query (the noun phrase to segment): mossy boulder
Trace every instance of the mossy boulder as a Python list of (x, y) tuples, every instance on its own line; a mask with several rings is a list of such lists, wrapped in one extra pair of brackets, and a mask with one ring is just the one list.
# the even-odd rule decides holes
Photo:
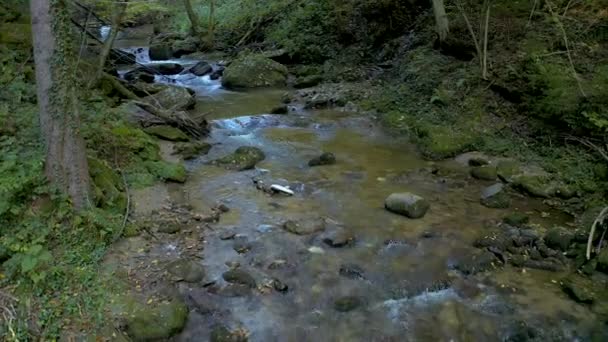
[(214, 164), (226, 166), (227, 168), (241, 171), (246, 170), (253, 169), (257, 163), (265, 159), (265, 155), (263, 151), (258, 148), (254, 147), (247, 146), (243, 146), (236, 149), (234, 153), (213, 161)]
[(288, 71), (285, 66), (261, 55), (254, 54), (241, 57), (235, 60), (225, 69), (222, 81), (222, 85), (227, 88), (247, 88), (284, 86), (286, 83)]
[(190, 140), (188, 136), (183, 132), (177, 128), (171, 126), (165, 125), (161, 125), (157, 126), (153, 126), (145, 129), (145, 132), (149, 134), (164, 140), (180, 142), (185, 142)]
[(485, 165), (481, 166), (475, 167), (471, 169), (471, 175), (475, 178), (481, 180), (486, 180), (491, 181), (496, 180), (497, 176), (497, 171), (496, 167), (489, 165)]
[(503, 222), (510, 225), (514, 226), (519, 227), (529, 222), (529, 216), (523, 213), (515, 212), (513, 212), (503, 218)]
[(211, 144), (203, 142), (181, 142), (175, 144), (173, 148), (173, 154), (177, 154), (182, 156), (186, 160), (194, 159), (199, 156), (204, 155), (208, 153), (212, 146)]
[(227, 282), (234, 284), (238, 284), (247, 286), (254, 289), (257, 285), (255, 280), (252, 275), (245, 271), (240, 269), (234, 269), (223, 273), (222, 278)]
[(385, 208), (390, 211), (414, 219), (420, 218), (424, 216), (430, 207), (430, 203), (420, 196), (410, 193), (394, 193), (387, 197), (385, 201)]
[(567, 294), (574, 300), (581, 303), (591, 303), (596, 300), (597, 296), (596, 290), (592, 280), (573, 274), (563, 279), (561, 283), (563, 291)]
[(509, 183), (513, 181), (513, 177), (521, 173), (520, 166), (519, 162), (508, 160), (504, 160), (497, 163), (496, 167), (497, 175), (502, 181)]
[(187, 282), (192, 283), (200, 282), (205, 276), (205, 272), (203, 268), (200, 264), (193, 260), (185, 259), (181, 259), (172, 262), (167, 265), (167, 269), (168, 273), (172, 276), (173, 280), (179, 281), (183, 281)]
[(510, 207), (510, 197), (504, 188), (502, 184), (498, 183), (486, 188), (482, 191), (481, 198), (481, 204), (489, 208), (493, 208), (502, 209)]
[(569, 230), (565, 228), (560, 227), (556, 227), (547, 231), (544, 237), (545, 243), (548, 247), (554, 249), (563, 251), (567, 251), (574, 239), (574, 233)]
[(135, 341), (142, 341), (165, 340), (178, 333), (182, 330), (186, 322), (188, 315), (188, 310), (185, 304), (177, 299), (169, 302), (162, 302), (157, 304), (138, 307), (130, 314), (126, 318), (127, 334)]
[(182, 164), (177, 164), (161, 161), (149, 161), (145, 163), (148, 171), (160, 179), (167, 181), (171, 181), (181, 183), (185, 182), (187, 177), (187, 173), (185, 168)]
[(173, 51), (171, 45), (162, 43), (164, 44), (155, 44), (150, 46), (149, 49), (149, 56), (151, 60), (170, 60), (173, 56)]
[(310, 76), (306, 76), (298, 78), (294, 83), (294, 87), (298, 89), (313, 87), (319, 84), (323, 81), (323, 77), (319, 75), (308, 75)]
[(556, 189), (550, 178), (545, 175), (521, 175), (513, 178), (513, 183), (517, 188), (530, 195), (534, 197), (544, 198), (548, 198), (556, 194)]
[(119, 208), (124, 208), (126, 205), (126, 197), (122, 191), (123, 182), (120, 176), (103, 161), (97, 158), (89, 157), (88, 159), (89, 171), (94, 187), (95, 199), (98, 205), (101, 205), (102, 207), (115, 206)]
[(195, 101), (194, 91), (183, 87), (169, 86), (163, 90), (144, 99), (145, 101), (163, 109), (181, 111), (191, 109), (196, 105), (196, 99)]

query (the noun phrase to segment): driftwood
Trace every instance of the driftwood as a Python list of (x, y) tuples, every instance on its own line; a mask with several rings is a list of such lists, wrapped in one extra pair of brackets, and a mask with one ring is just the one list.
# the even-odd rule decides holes
[[(207, 134), (208, 130), (204, 122), (200, 124), (196, 122), (184, 111), (177, 111), (164, 109), (143, 100), (136, 95), (123, 84), (121, 80), (104, 72), (102, 78), (111, 83), (114, 88), (124, 97), (133, 101), (134, 104), (159, 119), (166, 124), (177, 127), (195, 138), (199, 138)], [(142, 122), (145, 127), (147, 122)]]
[[(603, 224), (607, 217), (608, 213), (608, 207), (605, 207), (597, 217), (594, 221), (591, 227), (591, 230), (588, 237), (587, 247), (586, 252), (586, 256), (587, 260), (590, 260), (591, 256), (591, 252), (594, 238), (596, 230), (598, 226)], [(600, 245), (598, 245), (597, 252), (598, 254), (601, 247), (601, 242), (600, 240)]]

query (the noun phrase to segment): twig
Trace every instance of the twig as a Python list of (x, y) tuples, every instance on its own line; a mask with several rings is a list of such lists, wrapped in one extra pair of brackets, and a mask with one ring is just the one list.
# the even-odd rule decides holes
[(598, 224), (602, 223), (605, 219), (606, 214), (608, 214), (608, 207), (607, 205), (600, 213), (594, 221), (591, 227), (591, 230), (589, 234), (587, 243), (586, 256), (587, 260), (590, 260), (593, 241), (595, 233), (596, 227), (597, 229)]
[(489, 23), (491, 6), (491, 2), (492, 1), (488, 0), (487, 3), (485, 23), (484, 38), (484, 45), (482, 69), (482, 78), (487, 81), (487, 53), (488, 39)]
[(572, 140), (580, 143), (594, 150), (600, 154), (607, 162), (608, 160), (608, 146), (607, 144), (606, 149), (604, 149), (598, 146), (589, 140), (572, 136), (568, 136), (567, 135), (566, 140)]
[(479, 42), (470, 22), (468, 17), (460, 1), (461, 0), (456, 0), (455, 2), (458, 9), (461, 13), (466, 24), (475, 46), (478, 56), (479, 57), (480, 67), (483, 67), (482, 62), (482, 58), (481, 60), (482, 53), (481, 49), (479, 45)]
[(527, 23), (525, 27), (527, 28), (531, 23), (533, 17), (537, 6), (538, 4), (538, 0), (534, 0), (533, 6)]
[(562, 15), (562, 17), (565, 17), (571, 5), (574, 1), (575, 0), (570, 0), (567, 4)]

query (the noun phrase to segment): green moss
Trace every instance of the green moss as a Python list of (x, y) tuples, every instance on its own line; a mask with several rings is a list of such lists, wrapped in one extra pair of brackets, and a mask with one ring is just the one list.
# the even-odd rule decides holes
[(103, 207), (115, 207), (122, 211), (126, 205), (126, 197), (122, 190), (122, 186), (123, 182), (120, 176), (104, 162), (96, 158), (90, 157), (88, 158), (89, 172), (94, 183), (97, 204)]
[(167, 181), (172, 181), (182, 183), (186, 181), (187, 175), (185, 167), (181, 164), (176, 164), (163, 161), (148, 161), (145, 165), (149, 172), (154, 175), (160, 179)]
[(223, 165), (231, 169), (240, 170), (238, 171), (253, 169), (257, 163), (265, 159), (265, 155), (263, 151), (255, 147), (243, 146), (238, 148), (234, 153), (223, 157), (218, 159), (213, 162), (214, 164)]
[(152, 305), (145, 305), (139, 304), (132, 307), (130, 311), (126, 316), (128, 334), (134, 341), (145, 341), (166, 339), (174, 335), (182, 330), (186, 322), (188, 315), (188, 309), (184, 303), (178, 300), (174, 300), (170, 302), (163, 302)]
[(472, 149), (478, 145), (478, 138), (472, 134), (460, 132), (452, 127), (435, 125), (429, 125), (424, 125), (422, 129), (419, 129), (420, 141), (420, 147), (423, 154), (427, 157), (433, 159), (445, 159), (467, 151)]
[(496, 167), (489, 165), (482, 165), (484, 166), (475, 167), (471, 169), (471, 174), (474, 178), (482, 180), (489, 180), (491, 181), (496, 180), (497, 176), (497, 171)]
[(520, 189), (532, 196), (546, 198), (553, 196), (556, 192), (556, 188), (552, 182), (547, 176), (535, 175), (521, 175), (514, 178), (513, 184)]
[(193, 159), (208, 153), (212, 146), (211, 144), (203, 142), (192, 142), (188, 143), (178, 143), (174, 145), (174, 149), (173, 153), (181, 155), (185, 160)]
[(184, 142), (190, 140), (188, 136), (183, 132), (177, 128), (171, 126), (163, 125), (153, 126), (145, 129), (145, 132), (149, 134), (164, 140), (173, 141)]

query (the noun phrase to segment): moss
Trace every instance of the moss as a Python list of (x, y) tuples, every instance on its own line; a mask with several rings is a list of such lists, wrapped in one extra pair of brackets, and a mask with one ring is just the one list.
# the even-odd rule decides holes
[(554, 195), (556, 191), (554, 186), (549, 178), (545, 176), (537, 175), (522, 175), (515, 177), (513, 184), (518, 188), (530, 195), (535, 197), (546, 198), (550, 197)]
[(160, 179), (167, 181), (172, 181), (181, 183), (185, 182), (187, 177), (187, 173), (185, 167), (181, 164), (176, 164), (163, 161), (146, 161), (146, 167), (150, 173), (154, 175)]
[(116, 207), (122, 209), (126, 206), (126, 197), (122, 191), (122, 186), (123, 182), (120, 176), (104, 162), (98, 159), (91, 157), (88, 158), (89, 172), (94, 184), (94, 191), (97, 203), (103, 207)]
[(25, 24), (21, 23), (6, 23), (0, 25), (0, 44), (22, 44), (26, 46), (32, 46), (32, 35), (31, 26), (29, 23)]
[(515, 212), (510, 214), (503, 218), (503, 222), (510, 225), (519, 227), (529, 222), (529, 216), (523, 213)]
[(178, 300), (174, 300), (170, 302), (163, 302), (152, 305), (143, 305), (139, 304), (132, 307), (126, 318), (128, 335), (135, 341), (145, 341), (166, 339), (174, 335), (182, 330), (186, 322), (188, 315), (188, 309), (184, 303)]
[(173, 153), (181, 155), (185, 160), (193, 159), (197, 157), (208, 153), (212, 146), (210, 144), (203, 142), (190, 142), (188, 143), (178, 143), (174, 145), (174, 149)]
[(258, 148), (246, 146), (238, 147), (234, 153), (223, 157), (214, 161), (213, 164), (223, 165), (231, 169), (240, 170), (238, 171), (253, 169), (257, 163), (265, 159), (265, 153)]
[(473, 134), (460, 132), (451, 127), (435, 125), (424, 125), (419, 132), (422, 136), (420, 138), (420, 145), (423, 155), (432, 159), (445, 159), (467, 151), (473, 149), (478, 143), (478, 139)]
[(506, 182), (511, 182), (514, 176), (520, 173), (520, 166), (518, 162), (514, 161), (500, 161), (497, 165), (497, 174), (500, 179)]
[(497, 171), (496, 167), (489, 165), (482, 165), (484, 166), (475, 167), (471, 169), (471, 174), (474, 178), (482, 180), (487, 180), (491, 181), (496, 180), (497, 176)]
[(189, 137), (183, 132), (177, 128), (170, 126), (164, 125), (155, 126), (151, 127), (145, 129), (145, 132), (149, 134), (164, 140), (173, 141), (177, 141), (182, 142), (189, 141)]

